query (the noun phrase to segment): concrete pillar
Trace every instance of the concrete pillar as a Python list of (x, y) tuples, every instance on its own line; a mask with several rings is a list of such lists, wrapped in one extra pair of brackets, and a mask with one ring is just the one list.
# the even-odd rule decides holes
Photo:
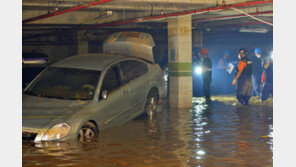
[(88, 44), (89, 46), (87, 37), (86, 32), (87, 31), (78, 31), (78, 38), (77, 36), (78, 44), (78, 54), (83, 54), (88, 53)]
[(192, 52), (192, 37), (191, 14), (186, 16), (181, 16), (174, 18), (168, 20), (168, 41), (169, 75), (169, 101), (170, 107), (175, 108), (183, 108), (192, 107)]

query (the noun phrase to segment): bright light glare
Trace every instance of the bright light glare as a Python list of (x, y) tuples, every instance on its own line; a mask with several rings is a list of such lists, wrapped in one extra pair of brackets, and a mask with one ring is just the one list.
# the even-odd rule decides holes
[(164, 80), (167, 81), (168, 81), (168, 75), (166, 73), (164, 76)]
[(202, 74), (202, 68), (200, 67), (196, 67), (195, 70), (196, 73), (198, 74)]
[(273, 51), (272, 51), (270, 56), (271, 58), (272, 60), (273, 58)]
[(203, 150), (199, 150), (198, 152), (197, 150), (197, 154), (202, 155), (206, 154)]

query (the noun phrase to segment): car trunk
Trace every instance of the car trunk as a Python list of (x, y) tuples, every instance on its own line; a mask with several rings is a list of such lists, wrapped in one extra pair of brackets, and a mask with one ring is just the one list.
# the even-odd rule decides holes
[(143, 60), (147, 61), (151, 63), (154, 63), (153, 50), (153, 48), (155, 45), (154, 41), (151, 35), (146, 33), (129, 31), (131, 32), (119, 32), (112, 34), (105, 42), (104, 40), (103, 48), (103, 52), (109, 54), (116, 54), (126, 56), (139, 58)]

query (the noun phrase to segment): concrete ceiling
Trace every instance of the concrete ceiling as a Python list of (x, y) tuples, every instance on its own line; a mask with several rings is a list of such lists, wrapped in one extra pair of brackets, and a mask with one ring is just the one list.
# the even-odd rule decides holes
[[(150, 18), (155, 18), (155, 16), (159, 16), (196, 10), (207, 9), (227, 5), (251, 2), (255, 0), (112, 0), (100, 0), (103, 1), (108, 1), (108, 2), (79, 10), (73, 11), (58, 15), (29, 22), (23, 22), (29, 19), (40, 16), (45, 16), (49, 14), (53, 14), (82, 5), (92, 3), (95, 1), (85, 0), (23, 0), (22, 3), (23, 35), (23, 39), (35, 37), (39, 35), (54, 33), (72, 30), (87, 29), (94, 28), (103, 33), (111, 29), (166, 29), (166, 23), (168, 18), (156, 19), (149, 19), (144, 22), (140, 20), (149, 17)], [(243, 27), (246, 28), (265, 28), (272, 32), (272, 26), (266, 24), (262, 24), (258, 21), (239, 12), (231, 9), (222, 9), (224, 10), (211, 11), (192, 14), (192, 23), (193, 29), (225, 31), (226, 30), (237, 30)], [(272, 22), (273, 18), (273, 7), (272, 3), (266, 3), (262, 4), (258, 4), (242, 7), (237, 7), (241, 10), (267, 22)], [(130, 24), (127, 20), (135, 20), (139, 20)]]

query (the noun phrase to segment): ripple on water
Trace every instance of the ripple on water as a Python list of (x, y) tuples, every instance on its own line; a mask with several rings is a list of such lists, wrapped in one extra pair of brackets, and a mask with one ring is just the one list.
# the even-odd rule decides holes
[(142, 119), (136, 119), (121, 126), (106, 130), (101, 132), (96, 140), (88, 142), (82, 143), (75, 141), (44, 143), (40, 145), (24, 141), (22, 146), (23, 166), (162, 166), (226, 166), (272, 166), (273, 138), (273, 127), (272, 98), (263, 103), (256, 97), (252, 98), (249, 106), (240, 106), (234, 96), (213, 96), (213, 101), (209, 104), (205, 104), (204, 98), (193, 98), (193, 107), (189, 109), (169, 109), (165, 100), (160, 107), (156, 117), (152, 120)]

